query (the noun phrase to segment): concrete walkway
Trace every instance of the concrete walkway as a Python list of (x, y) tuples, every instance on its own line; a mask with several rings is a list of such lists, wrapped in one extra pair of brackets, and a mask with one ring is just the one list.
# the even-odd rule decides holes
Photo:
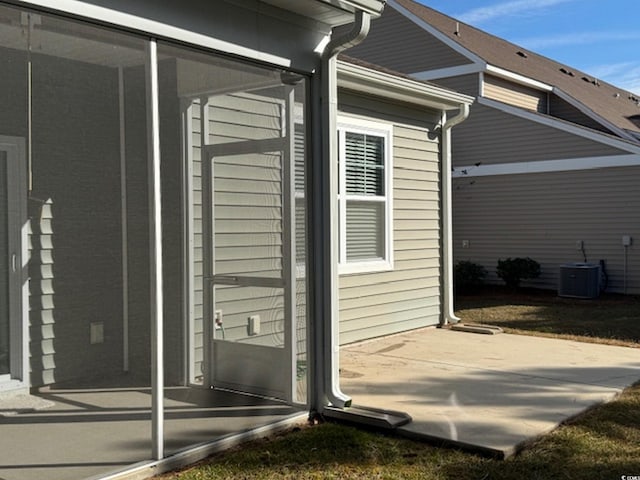
[(523, 444), (553, 429), (560, 423), (594, 405), (612, 400), (626, 387), (640, 380), (640, 349), (599, 345), (552, 339), (505, 334), (487, 335), (431, 328), (348, 346), (341, 349), (341, 389), (353, 398), (353, 404), (403, 411), (411, 414), (413, 421), (401, 429), (402, 433), (430, 439), (440, 439), (480, 450), (496, 456), (507, 457), (516, 452)]

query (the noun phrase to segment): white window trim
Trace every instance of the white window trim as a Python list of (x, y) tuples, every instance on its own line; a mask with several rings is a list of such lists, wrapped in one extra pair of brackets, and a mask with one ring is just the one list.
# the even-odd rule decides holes
[[(339, 139), (339, 193), (337, 198), (340, 223), (338, 238), (340, 252), (338, 270), (339, 274), (373, 273), (393, 270), (394, 266), (393, 251), (393, 135), (393, 124), (379, 122), (361, 118), (348, 116), (339, 116), (337, 124)], [(345, 135), (346, 131), (351, 132), (380, 136), (385, 138), (385, 147), (384, 151), (385, 159), (385, 201), (386, 205), (385, 212), (385, 223), (384, 227), (385, 237), (384, 259), (380, 260), (360, 261), (347, 262), (346, 253), (346, 202), (342, 199), (346, 191), (345, 160)], [(369, 197), (364, 197), (368, 201), (377, 201)], [(350, 196), (353, 200), (357, 196)]]

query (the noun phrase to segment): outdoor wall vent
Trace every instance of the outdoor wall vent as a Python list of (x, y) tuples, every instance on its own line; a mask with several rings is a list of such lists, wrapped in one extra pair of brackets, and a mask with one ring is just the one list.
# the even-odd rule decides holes
[(558, 295), (562, 297), (567, 297), (589, 299), (597, 298), (600, 293), (600, 266), (595, 264), (583, 263), (568, 263), (560, 266)]

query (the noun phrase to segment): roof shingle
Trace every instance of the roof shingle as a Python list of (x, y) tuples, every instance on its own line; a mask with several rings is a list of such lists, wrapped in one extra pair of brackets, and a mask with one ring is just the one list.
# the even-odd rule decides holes
[(491, 65), (510, 71), (555, 87), (581, 103), (590, 110), (617, 127), (640, 134), (640, 96), (593, 77), (588, 74), (528, 50), (462, 22), (412, 0), (396, 0), (396, 3), (410, 12)]

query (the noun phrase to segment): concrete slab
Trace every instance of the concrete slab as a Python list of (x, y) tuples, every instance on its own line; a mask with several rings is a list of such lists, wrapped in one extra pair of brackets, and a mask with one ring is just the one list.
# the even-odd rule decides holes
[(580, 413), (591, 406), (613, 399), (626, 387), (640, 380), (640, 349), (609, 346), (518, 335), (486, 335), (431, 328), (343, 347), (341, 351), (341, 383), (343, 391), (353, 397), (354, 404), (404, 411), (413, 417), (413, 422), (400, 429), (405, 434), (431, 439), (436, 439), (478, 449), (493, 455), (505, 457), (512, 455), (525, 443), (553, 429), (561, 422)]

